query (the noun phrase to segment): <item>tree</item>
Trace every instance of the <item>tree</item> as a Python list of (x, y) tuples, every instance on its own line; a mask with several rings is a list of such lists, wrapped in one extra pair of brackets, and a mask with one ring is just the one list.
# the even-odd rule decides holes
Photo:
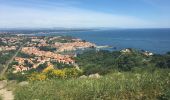
[(47, 64), (48, 63), (42, 63), (44, 64), (40, 64), (37, 68), (36, 70), (40, 72), (41, 71), (48, 67)]
[(144, 65), (143, 59), (145, 58), (141, 55), (137, 53), (133, 53), (131, 54), (124, 54), (119, 57), (115, 62), (115, 64), (118, 69), (118, 70), (123, 71), (130, 71), (134, 68), (136, 67), (140, 67)]
[(34, 65), (29, 62), (27, 61), (29, 60), (24, 60), (25, 67), (26, 66), (30, 68), (34, 67), (32, 66)]

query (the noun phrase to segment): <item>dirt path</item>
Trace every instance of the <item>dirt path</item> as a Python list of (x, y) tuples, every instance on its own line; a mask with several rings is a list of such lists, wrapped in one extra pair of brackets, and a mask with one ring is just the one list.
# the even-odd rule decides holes
[(14, 100), (14, 97), (12, 91), (9, 91), (5, 88), (0, 90), (0, 94), (2, 98), (2, 100)]
[(0, 81), (0, 95), (2, 98), (2, 100), (14, 100), (14, 96), (12, 92), (12, 91), (7, 90), (6, 86), (7, 84), (7, 82), (5, 81)]

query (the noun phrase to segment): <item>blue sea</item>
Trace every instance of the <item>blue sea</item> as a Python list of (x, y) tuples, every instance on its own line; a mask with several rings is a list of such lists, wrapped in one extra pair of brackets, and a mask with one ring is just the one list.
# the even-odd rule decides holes
[(66, 31), (59, 33), (50, 33), (47, 35), (51, 35), (58, 34), (67, 35), (80, 38), (97, 44), (98, 45), (108, 45), (114, 47), (118, 50), (126, 48), (132, 48), (140, 50), (146, 50), (155, 53), (163, 54), (169, 51), (170, 51), (170, 29), (114, 29), (112, 30), (96, 30), (78, 31)]

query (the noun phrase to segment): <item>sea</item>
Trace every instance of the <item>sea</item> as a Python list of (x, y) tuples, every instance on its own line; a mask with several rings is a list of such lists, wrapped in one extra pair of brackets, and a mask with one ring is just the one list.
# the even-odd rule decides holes
[[(139, 50), (144, 50), (159, 54), (164, 54), (169, 51), (170, 51), (170, 29), (166, 28), (167, 29), (102, 29), (92, 30), (74, 31), (68, 31), (52, 32), (44, 35), (63, 35), (76, 37), (96, 44), (100, 46), (108, 45), (112, 47), (113, 48), (109, 48), (109, 50), (119, 50), (127, 48), (133, 48)], [(36, 34), (37, 36), (43, 34)]]

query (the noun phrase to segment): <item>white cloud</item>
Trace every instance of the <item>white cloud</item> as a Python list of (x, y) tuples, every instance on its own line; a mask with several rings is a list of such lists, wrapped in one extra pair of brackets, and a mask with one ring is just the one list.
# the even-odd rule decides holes
[(1, 6), (0, 9), (0, 27), (124, 27), (128, 28), (143, 27), (149, 27), (153, 25), (150, 22), (142, 20), (132, 16), (121, 15), (117, 15), (104, 13), (86, 10), (81, 9), (68, 6), (64, 6), (48, 8), (47, 10), (43, 9), (31, 8), (26, 7), (6, 6)]

